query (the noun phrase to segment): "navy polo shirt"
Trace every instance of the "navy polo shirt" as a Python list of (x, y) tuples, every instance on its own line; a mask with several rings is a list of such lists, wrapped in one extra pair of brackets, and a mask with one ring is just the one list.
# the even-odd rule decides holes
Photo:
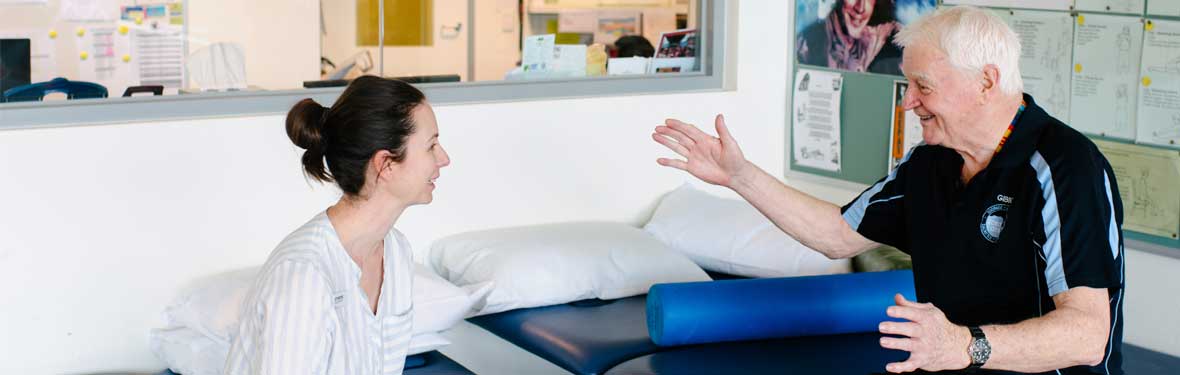
[(1111, 331), (1104, 360), (1096, 367), (1081, 366), (1061, 370), (1060, 374), (1122, 374), (1121, 341), (1123, 320), (1124, 264), (1122, 231), (1123, 211), (1113, 170), (1092, 141), (1046, 113), (1026, 94), (1026, 106), (1002, 150), (967, 185), (961, 182), (962, 157), (953, 150), (939, 146), (920, 145), (911, 150), (896, 169), (842, 209), (843, 217), (854, 230), (871, 240), (899, 248), (912, 256), (917, 300), (935, 304), (953, 322), (960, 325), (1010, 324), (1041, 316), (1055, 309), (1052, 297), (1074, 287), (1083, 286), (1110, 290)]

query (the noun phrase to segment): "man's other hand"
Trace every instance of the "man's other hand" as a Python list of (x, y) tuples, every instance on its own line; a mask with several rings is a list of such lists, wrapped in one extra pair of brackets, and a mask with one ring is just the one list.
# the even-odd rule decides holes
[(891, 363), (886, 366), (886, 370), (893, 373), (910, 372), (920, 369), (928, 371), (956, 370), (965, 368), (971, 363), (967, 351), (971, 338), (968, 328), (951, 323), (940, 309), (929, 303), (919, 303), (907, 300), (900, 294), (895, 294), (895, 305), (887, 309), (887, 316), (906, 320), (906, 322), (885, 321), (879, 324), (879, 331), (884, 334), (904, 337), (882, 337), (879, 343), (882, 347), (910, 352), (910, 356), (906, 361)]

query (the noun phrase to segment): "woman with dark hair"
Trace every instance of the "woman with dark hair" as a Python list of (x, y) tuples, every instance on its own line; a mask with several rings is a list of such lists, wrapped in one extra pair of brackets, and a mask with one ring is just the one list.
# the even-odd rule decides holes
[(655, 52), (654, 46), (644, 37), (640, 35), (627, 35), (617, 39), (614, 44), (614, 48), (617, 58), (636, 57), (652, 57)]
[(306, 98), (288, 112), (285, 131), (292, 142), (303, 150), (302, 165), (306, 175), (319, 182), (334, 182), (343, 192), (341, 199), (285, 238), (271, 254), (243, 303), (240, 324), (225, 366), (225, 374), (401, 374), (412, 330), (412, 254), (408, 241), (393, 225), (408, 206), (429, 203), (441, 168), (449, 165), (449, 157), (440, 144), (435, 116), (423, 93), (407, 83), (365, 75), (353, 81), (330, 109)]
[(825, 19), (810, 26), (798, 35), (796, 46), (798, 62), (802, 64), (827, 67), (858, 72), (869, 72), (900, 75), (901, 49), (893, 43), (893, 37), (903, 26), (895, 20), (894, 0), (835, 0), (835, 4)]

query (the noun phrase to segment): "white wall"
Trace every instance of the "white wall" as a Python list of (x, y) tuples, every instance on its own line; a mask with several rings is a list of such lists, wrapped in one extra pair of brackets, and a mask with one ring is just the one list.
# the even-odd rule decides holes
[[(38, 374), (160, 369), (165, 366), (147, 350), (147, 330), (160, 324), (160, 311), (181, 286), (197, 277), (260, 263), (283, 236), (332, 202), (337, 194), (331, 189), (308, 185), (300, 174), (297, 151), (284, 136), (281, 116), (0, 132), (0, 252), (0, 373)], [(691, 178), (655, 164), (655, 157), (670, 155), (648, 138), (653, 127), (669, 116), (708, 125), (714, 113), (724, 112), (747, 157), (769, 172), (784, 171), (790, 1), (750, 0), (739, 2), (737, 91), (437, 107), (443, 143), (451, 154), (454, 164), (443, 170), (434, 204), (410, 209), (398, 224), (421, 256), (430, 241), (444, 235), (480, 228), (571, 220), (615, 220), (638, 224), (646, 219), (657, 197)], [(1128, 341), (1177, 354), (1177, 272), (1179, 261), (1129, 251), (1127, 311)], [(855, 192), (799, 182), (805, 189), (837, 202), (850, 198)]]

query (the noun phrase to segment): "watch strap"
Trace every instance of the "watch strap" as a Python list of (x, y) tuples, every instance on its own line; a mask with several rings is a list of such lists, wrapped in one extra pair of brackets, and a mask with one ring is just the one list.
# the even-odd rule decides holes
[(967, 368), (967, 370), (972, 371), (980, 369), (986, 362), (986, 358), (982, 361), (977, 361), (976, 357), (971, 354), (976, 344), (976, 342), (981, 340), (986, 341), (986, 337), (982, 330), (979, 326), (969, 326), (968, 328), (971, 334), (972, 339), (968, 349), (971, 363)]

